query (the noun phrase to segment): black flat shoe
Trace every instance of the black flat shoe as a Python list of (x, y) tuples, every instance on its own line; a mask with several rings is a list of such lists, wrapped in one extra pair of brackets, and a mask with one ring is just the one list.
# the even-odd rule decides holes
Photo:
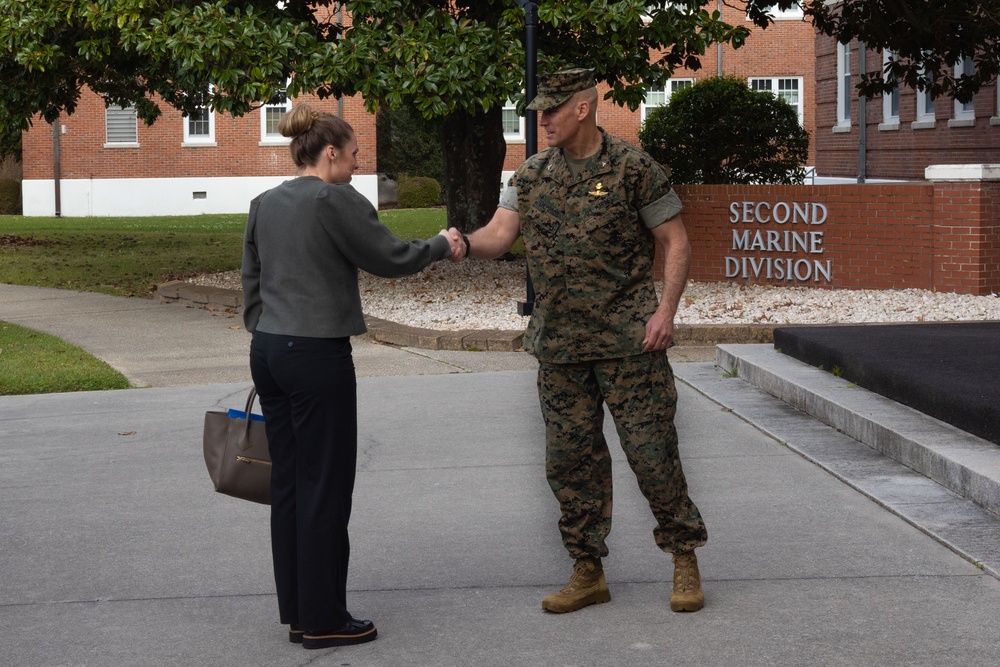
[(303, 642), (304, 630), (300, 629), (297, 625), (291, 624), (289, 630), (289, 634), (288, 636), (289, 642), (294, 643), (300, 644)]
[(304, 648), (313, 649), (360, 644), (374, 640), (377, 636), (377, 629), (370, 620), (362, 620), (352, 619), (343, 626), (334, 630), (315, 632), (307, 632), (303, 635), (302, 642)]

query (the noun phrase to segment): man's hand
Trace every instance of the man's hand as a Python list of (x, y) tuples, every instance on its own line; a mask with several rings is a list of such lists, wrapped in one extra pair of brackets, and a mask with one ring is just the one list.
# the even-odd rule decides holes
[(646, 324), (646, 334), (643, 340), (643, 352), (647, 352), (661, 349), (665, 350), (673, 345), (674, 327), (673, 318), (665, 314), (658, 309)]

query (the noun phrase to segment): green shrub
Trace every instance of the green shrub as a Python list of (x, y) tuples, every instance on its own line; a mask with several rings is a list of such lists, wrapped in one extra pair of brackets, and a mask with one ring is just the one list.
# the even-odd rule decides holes
[(713, 184), (734, 183), (793, 184), (802, 182), (810, 135), (800, 126), (795, 109), (769, 92), (751, 90), (744, 79), (727, 76), (709, 78), (674, 93), (667, 105), (653, 110), (648, 116), (638, 136), (643, 147), (652, 157), (671, 170), (671, 181), (677, 184)]
[(400, 208), (425, 208), (440, 205), (441, 201), (441, 186), (435, 179), (428, 177), (400, 177), (397, 184), (397, 203)]
[(6, 179), (0, 181), (0, 215), (17, 215), (21, 214), (21, 186), (20, 182), (15, 180)]

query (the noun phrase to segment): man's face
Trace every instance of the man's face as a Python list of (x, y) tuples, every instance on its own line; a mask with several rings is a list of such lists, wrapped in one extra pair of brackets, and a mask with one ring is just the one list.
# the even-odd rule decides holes
[(540, 112), (539, 124), (545, 130), (548, 147), (565, 147), (575, 135), (580, 124), (580, 120), (578, 115), (579, 107), (577, 96), (573, 96), (567, 101), (555, 108)]

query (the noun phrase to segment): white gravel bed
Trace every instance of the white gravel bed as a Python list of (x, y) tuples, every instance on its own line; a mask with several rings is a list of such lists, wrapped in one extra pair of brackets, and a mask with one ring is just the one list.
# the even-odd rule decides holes
[[(729, 282), (689, 282), (681, 301), (677, 322), (687, 324), (781, 324), (1000, 320), (1000, 295), (976, 296), (913, 289), (895, 290), (855, 290), (745, 285)], [(486, 329), (521, 330), (528, 321), (517, 314), (517, 302), (525, 299), (525, 270), (523, 260), (503, 261), (469, 260), (461, 263), (439, 262), (414, 275), (396, 279), (383, 279), (361, 272), (359, 283), (364, 311), (367, 315), (417, 327), (440, 330)], [(239, 272), (229, 272), (192, 279), (196, 283), (239, 289)]]

